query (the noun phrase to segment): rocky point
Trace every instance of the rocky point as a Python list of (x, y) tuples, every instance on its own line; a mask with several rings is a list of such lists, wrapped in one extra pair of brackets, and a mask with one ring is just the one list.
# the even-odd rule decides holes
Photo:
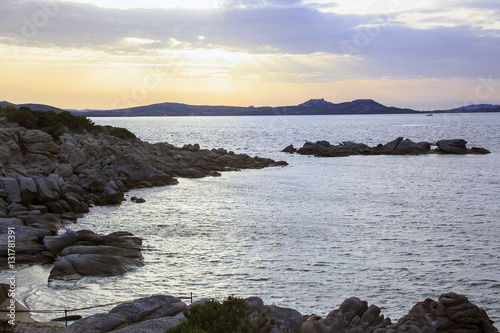
[[(141, 240), (128, 232), (118, 232), (107, 235), (97, 235), (90, 231), (68, 231), (60, 235), (60, 231), (66, 223), (73, 223), (94, 205), (120, 204), (124, 199), (124, 193), (135, 188), (171, 185), (178, 183), (176, 177), (195, 178), (209, 176), (220, 176), (220, 172), (252, 168), (256, 169), (287, 164), (269, 159), (233, 153), (224, 149), (201, 149), (197, 143), (179, 148), (167, 143), (150, 144), (135, 138), (123, 139), (104, 133), (65, 130), (57, 139), (41, 130), (24, 128), (3, 118), (0, 122), (0, 256), (5, 258), (1, 262), (5, 267), (7, 260), (8, 228), (15, 228), (16, 238), (16, 264), (45, 264), (58, 261), (50, 275), (51, 279), (89, 275), (109, 275), (122, 274), (132, 267), (143, 265), (140, 250)], [(136, 198), (133, 202), (143, 203), (145, 199)]]

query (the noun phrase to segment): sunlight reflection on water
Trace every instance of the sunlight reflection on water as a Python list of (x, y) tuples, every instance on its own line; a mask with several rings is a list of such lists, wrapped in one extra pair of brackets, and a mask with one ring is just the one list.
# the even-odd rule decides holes
[[(416, 302), (451, 291), (463, 293), (486, 310), (493, 320), (499, 320), (500, 278), (500, 227), (498, 153), (500, 115), (438, 115), (434, 116), (382, 116), (280, 117), (279, 124), (271, 117), (171, 118), (106, 118), (93, 121), (129, 128), (148, 141), (168, 141), (177, 145), (197, 142), (205, 148), (219, 147), (289, 161), (289, 167), (226, 173), (221, 178), (181, 179), (179, 185), (161, 188), (136, 190), (126, 196), (143, 196), (147, 202), (139, 205), (128, 201), (116, 207), (98, 207), (71, 228), (90, 229), (104, 234), (124, 229), (144, 238), (145, 266), (120, 277), (86, 278), (80, 281), (53, 283), (49, 289), (43, 282), (26, 281), (26, 303), (35, 308), (68, 306), (77, 307), (131, 299), (156, 293), (183, 295), (193, 292), (195, 297), (260, 296), (265, 302), (294, 308), (305, 314), (315, 313), (323, 315), (338, 307), (346, 297), (356, 296), (382, 308), (385, 315), (395, 319), (407, 313)], [(301, 146), (304, 140), (357, 141), (372, 145), (393, 140), (399, 135), (416, 141), (461, 137), (495, 152), (485, 156), (355, 156), (344, 158), (323, 159), (285, 154), (278, 152), (290, 143)], [(49, 269), (27, 268), (24, 274), (47, 276)]]

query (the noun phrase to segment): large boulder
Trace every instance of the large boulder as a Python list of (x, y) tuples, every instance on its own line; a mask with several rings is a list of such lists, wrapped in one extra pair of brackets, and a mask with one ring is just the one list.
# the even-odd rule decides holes
[(44, 204), (47, 208), (50, 213), (59, 214), (64, 214), (66, 211), (60, 203), (59, 201), (50, 201), (48, 202), (44, 202)]
[(262, 309), (262, 313), (266, 315), (268, 319), (274, 320), (275, 324), (270, 333), (291, 333), (300, 332), (301, 327), (303, 323), (303, 316), (296, 310), (289, 308), (280, 307), (273, 305), (269, 306), (264, 306)]
[(8, 206), (9, 216), (10, 217), (17, 217), (22, 215), (26, 215), (28, 212), (28, 207), (25, 205), (17, 203), (12, 203)]
[(74, 214), (88, 213), (89, 211), (89, 207), (85, 201), (84, 202), (83, 197), (76, 193), (68, 192), (70, 193), (65, 193), (62, 198), (69, 206)]
[[(44, 246), (40, 242), (45, 236), (50, 235), (50, 231), (30, 226), (24, 226), (19, 219), (0, 219), (0, 257), (8, 257), (8, 250), (9, 238), (8, 227), (15, 227), (16, 245), (15, 243), (16, 264), (44, 264), (53, 262), (54, 256), (46, 251)], [(5, 259), (0, 261), (0, 266), (6, 265), (9, 262)]]
[(119, 247), (124, 248), (136, 249), (138, 250), (142, 244), (141, 238), (135, 237), (132, 233), (128, 232), (123, 232), (121, 231), (112, 233), (108, 235), (100, 235), (93, 232), (89, 230), (81, 230), (77, 232), (78, 236), (78, 242), (81, 242), (87, 244), (91, 243), (95, 245), (102, 245)]
[(35, 180), (37, 187), (37, 201), (42, 202), (55, 201), (59, 199), (61, 191), (58, 182), (53, 178), (46, 178), (36, 177)]
[(61, 253), (62, 257), (57, 262), (50, 274), (49, 279), (60, 279), (68, 277), (77, 278), (81, 276), (103, 276), (120, 275), (135, 267), (143, 265), (142, 256), (140, 252), (141, 239), (128, 232), (117, 232), (106, 235), (99, 235), (87, 230), (77, 231), (77, 241), (73, 246), (64, 248)]
[(430, 299), (417, 303), (406, 316), (399, 319), (397, 323), (385, 327), (387, 332), (429, 332), (452, 333), (456, 332), (467, 333), (474, 333), (478, 332), (491, 333), (498, 333), (498, 331), (493, 325), (486, 312), (470, 302), (465, 296), (453, 293), (447, 293), (440, 296), (438, 302)]
[(430, 143), (426, 142), (422, 142), (416, 143), (408, 139), (406, 139), (401, 141), (397, 147), (393, 150), (394, 154), (409, 155), (418, 155), (428, 153), (430, 150)]
[(59, 164), (55, 167), (54, 172), (56, 174), (63, 178), (67, 178), (73, 174), (73, 168), (70, 164), (62, 163), (63, 164)]
[(3, 230), (4, 228), (13, 227), (24, 226), (22, 220), (15, 218), (0, 218), (0, 230)]
[(24, 218), (23, 221), (26, 226), (30, 226), (39, 229), (47, 230), (53, 235), (57, 235), (59, 229), (62, 228), (62, 221), (58, 215), (50, 214), (45, 214), (43, 215), (29, 215)]
[(394, 152), (404, 138), (402, 137), (398, 137), (398, 138), (382, 146), (381, 151), (384, 153), (389, 153)]
[(316, 154), (316, 150), (314, 144), (314, 143), (308, 141), (302, 147), (297, 150), (297, 154), (298, 153), (302, 155), (312, 155)]
[(7, 145), (0, 145), (0, 166), (4, 165), (8, 163), (11, 157), (11, 150), (9, 146)]
[(102, 313), (90, 316), (79, 320), (63, 330), (59, 333), (77, 333), (100, 332), (110, 332), (133, 333), (138, 332), (149, 333), (164, 332), (169, 328), (178, 324), (184, 317), (182, 313), (188, 306), (179, 299), (173, 296), (161, 295), (147, 297), (130, 302), (122, 303), (114, 308), (108, 313)]
[(293, 145), (290, 145), (286, 147), (281, 151), (287, 153), (292, 153), (296, 152), (296, 150)]
[(462, 139), (453, 139), (451, 140), (441, 140), (436, 143), (439, 149), (443, 152), (450, 154), (466, 154), (468, 151), (467, 146), (466, 148), (467, 141), (466, 141)]
[(46, 264), (50, 264), (54, 262), (56, 257), (51, 253), (47, 251), (39, 251), (41, 252), (31, 253), (22, 253), (16, 254), (16, 264), (25, 264), (29, 265), (38, 264), (42, 265)]
[(59, 332), (60, 333), (98, 333), (109, 332), (119, 328), (125, 326), (126, 324), (125, 318), (119, 315), (113, 314), (103, 313), (99, 313), (79, 320)]
[(28, 151), (28, 152), (36, 154), (49, 155), (57, 154), (60, 150), (60, 148), (57, 144), (52, 141), (48, 141), (50, 142), (39, 142), (25, 145)]
[(31, 144), (41, 142), (48, 142), (53, 141), (52, 137), (48, 134), (47, 133), (40, 130), (28, 130), (24, 132), (19, 132), (21, 133), (20, 138), (22, 143), (27, 144)]
[(21, 132), (21, 141), (24, 145), (26, 149), (29, 153), (48, 155), (56, 154), (60, 152), (60, 147), (54, 142), (52, 137), (48, 134), (40, 130), (27, 130), (25, 133)]
[(59, 255), (63, 249), (74, 244), (78, 240), (78, 236), (75, 232), (71, 230), (67, 230), (64, 234), (56, 236), (47, 236), (43, 238), (43, 243), (46, 249), (54, 254)]
[(51, 271), (49, 276), (49, 280), (66, 278), (68, 277), (77, 278), (80, 276), (108, 276), (121, 275), (135, 267), (144, 265), (143, 264), (142, 260), (117, 256), (113, 256), (97, 254), (70, 254), (59, 259)]
[(257, 297), (250, 297), (245, 299), (248, 306), (248, 310), (251, 320), (257, 320), (261, 316), (265, 316), (270, 320), (274, 321), (274, 325), (271, 331), (273, 333), (278, 333), (282, 332), (291, 333), (300, 332), (300, 329), (303, 323), (303, 316), (296, 310), (289, 308), (280, 307), (273, 305), (269, 306), (264, 304), (261, 298)]
[(114, 331), (114, 333), (135, 333), (139, 332), (144, 333), (153, 333), (164, 332), (171, 328), (176, 326), (182, 321), (186, 319), (183, 313), (179, 313), (178, 315), (170, 317), (165, 317), (154, 319), (145, 320), (135, 324), (130, 325), (124, 328)]
[(340, 308), (329, 313), (327, 317), (323, 319), (317, 316), (311, 316), (303, 325), (301, 329), (301, 333), (344, 332), (385, 332), (384, 328), (391, 323), (390, 319), (385, 319), (383, 315), (380, 315), (380, 309), (374, 305), (368, 306), (367, 302), (355, 297), (348, 298), (341, 304)]
[(68, 164), (73, 168), (77, 167), (85, 163), (86, 163), (87, 159), (84, 153), (81, 149), (77, 148), (75, 148), (70, 151), (68, 159)]
[(178, 298), (173, 296), (161, 295), (156, 295), (148, 297), (142, 298), (134, 301), (121, 304), (112, 309), (109, 313), (112, 314), (117, 314), (125, 318), (128, 324), (148, 319), (154, 319), (169, 316), (177, 315), (187, 309), (187, 305)]
[(124, 193), (120, 191), (120, 189), (118, 185), (115, 181), (111, 181), (106, 184), (106, 185), (104, 189), (106, 202), (109, 204), (120, 204), (124, 199)]
[(26, 177), (19, 177), (17, 180), (19, 185), (20, 191), (20, 195), (22, 203), (28, 205), (32, 203), (32, 202), (35, 198), (38, 192), (36, 183), (32, 178)]
[[(438, 332), (448, 333), (455, 332), (476, 332), (495, 333), (499, 331), (493, 326), (493, 323), (484, 310), (471, 303), (465, 296), (453, 293), (448, 293), (440, 295), (436, 309), (436, 319), (435, 324)], [(431, 310), (431, 316), (433, 313)]]
[(0, 178), (0, 188), (4, 189), (6, 194), (5, 199), (6, 202), (11, 203), (16, 202), (14, 203), (19, 203), (22, 201), (21, 198), (21, 192), (17, 180), (13, 178)]
[(64, 248), (61, 253), (61, 256), (65, 256), (75, 254), (94, 254), (114, 256), (119, 256), (127, 258), (142, 258), (142, 255), (140, 251), (136, 249), (126, 248), (116, 246), (100, 245), (75, 245)]

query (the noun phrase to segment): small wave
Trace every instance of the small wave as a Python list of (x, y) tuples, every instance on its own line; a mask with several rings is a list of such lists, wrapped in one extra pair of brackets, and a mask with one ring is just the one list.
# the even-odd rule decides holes
[(271, 279), (268, 277), (264, 277), (260, 278), (252, 278), (247, 280), (252, 281), (258, 282), (261, 281), (268, 281)]

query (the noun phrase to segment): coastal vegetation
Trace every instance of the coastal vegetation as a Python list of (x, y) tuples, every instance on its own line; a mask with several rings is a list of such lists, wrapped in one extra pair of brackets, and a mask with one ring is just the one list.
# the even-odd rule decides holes
[(51, 135), (53, 139), (58, 139), (63, 134), (69, 131), (77, 133), (84, 133), (85, 131), (95, 133), (105, 133), (121, 139), (136, 139), (135, 135), (127, 129), (108, 126), (102, 126), (94, 124), (91, 119), (84, 116), (78, 116), (72, 115), (69, 111), (65, 111), (57, 113), (53, 111), (44, 111), (32, 110), (30, 107), (22, 106), (17, 109), (13, 106), (7, 106), (0, 110), (0, 116), (5, 116), (9, 122), (13, 122), (19, 124), (19, 126), (29, 129), (39, 129)]
[(199, 305), (194, 305), (184, 312), (186, 319), (176, 326), (168, 330), (167, 333), (209, 333), (228, 332), (269, 333), (274, 325), (274, 320), (270, 320), (265, 314), (258, 315), (257, 318), (252, 319), (249, 312), (251, 311), (247, 302), (243, 299), (230, 296), (221, 302), (216, 300), (211, 300)]

